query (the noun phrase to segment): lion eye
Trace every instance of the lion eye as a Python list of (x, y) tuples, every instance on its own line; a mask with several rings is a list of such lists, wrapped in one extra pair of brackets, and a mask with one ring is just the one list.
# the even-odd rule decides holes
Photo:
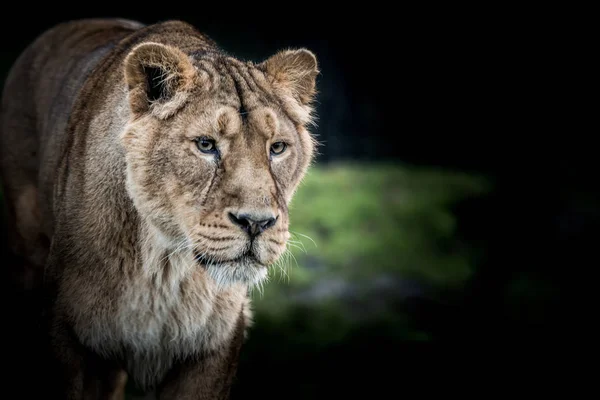
[(272, 155), (278, 155), (284, 152), (285, 151), (287, 146), (286, 143), (282, 142), (276, 142), (271, 145), (271, 149), (270, 150)]
[(204, 153), (213, 153), (216, 151), (216, 147), (215, 142), (213, 139), (205, 138), (200, 138), (195, 142), (197, 142), (197, 146), (200, 151)]

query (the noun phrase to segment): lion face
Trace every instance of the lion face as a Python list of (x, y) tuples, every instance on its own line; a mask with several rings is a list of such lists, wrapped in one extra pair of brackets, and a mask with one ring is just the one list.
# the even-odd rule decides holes
[(191, 57), (175, 48), (155, 43), (146, 43), (135, 48), (125, 60), (125, 74), (132, 117), (122, 136), (127, 162), (127, 187), (134, 204), (144, 219), (156, 229), (167, 244), (165, 251), (188, 251), (200, 267), (205, 268), (218, 283), (244, 282), (250, 285), (258, 283), (267, 276), (267, 268), (279, 259), (287, 247), (289, 220), (288, 205), (313, 157), (314, 141), (306, 129), (311, 113), (310, 102), (313, 98), (317, 66), (315, 56), (306, 50), (286, 51), (275, 55), (261, 64), (255, 65), (217, 54)]

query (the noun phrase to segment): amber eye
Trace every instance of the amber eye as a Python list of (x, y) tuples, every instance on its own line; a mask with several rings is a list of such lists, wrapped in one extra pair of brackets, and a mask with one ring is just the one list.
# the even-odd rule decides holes
[(196, 139), (197, 146), (198, 148), (201, 152), (210, 154), (216, 152), (216, 148), (215, 141), (212, 139), (204, 137), (203, 137)]
[(270, 150), (272, 155), (277, 155), (281, 154), (285, 151), (287, 146), (286, 143), (282, 142), (276, 142), (271, 145), (271, 149)]

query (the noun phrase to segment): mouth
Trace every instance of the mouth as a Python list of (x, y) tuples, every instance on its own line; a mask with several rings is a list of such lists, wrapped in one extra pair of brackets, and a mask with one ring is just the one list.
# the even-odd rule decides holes
[(194, 253), (196, 261), (204, 268), (207, 269), (209, 265), (213, 266), (228, 265), (237, 264), (252, 265), (265, 266), (261, 263), (260, 263), (254, 254), (251, 250), (248, 250), (241, 255), (235, 258), (229, 259), (217, 259), (205, 255), (196, 251)]
[(196, 251), (194, 252), (196, 261), (201, 267), (211, 277), (218, 287), (226, 287), (234, 283), (242, 283), (250, 287), (260, 283), (266, 279), (268, 272), (267, 265), (260, 262), (252, 251), (247, 251), (237, 257), (230, 259), (216, 259)]

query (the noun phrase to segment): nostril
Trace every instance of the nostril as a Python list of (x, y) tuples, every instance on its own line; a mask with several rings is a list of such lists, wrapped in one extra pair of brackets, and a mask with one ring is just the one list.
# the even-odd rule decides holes
[(244, 218), (239, 218), (235, 215), (229, 211), (228, 215), (230, 219), (234, 224), (246, 229), (250, 226), (250, 222), (248, 219)]
[(263, 231), (273, 226), (276, 222), (278, 217), (275, 218), (270, 218), (266, 220), (260, 221), (261, 222), (260, 225)]

